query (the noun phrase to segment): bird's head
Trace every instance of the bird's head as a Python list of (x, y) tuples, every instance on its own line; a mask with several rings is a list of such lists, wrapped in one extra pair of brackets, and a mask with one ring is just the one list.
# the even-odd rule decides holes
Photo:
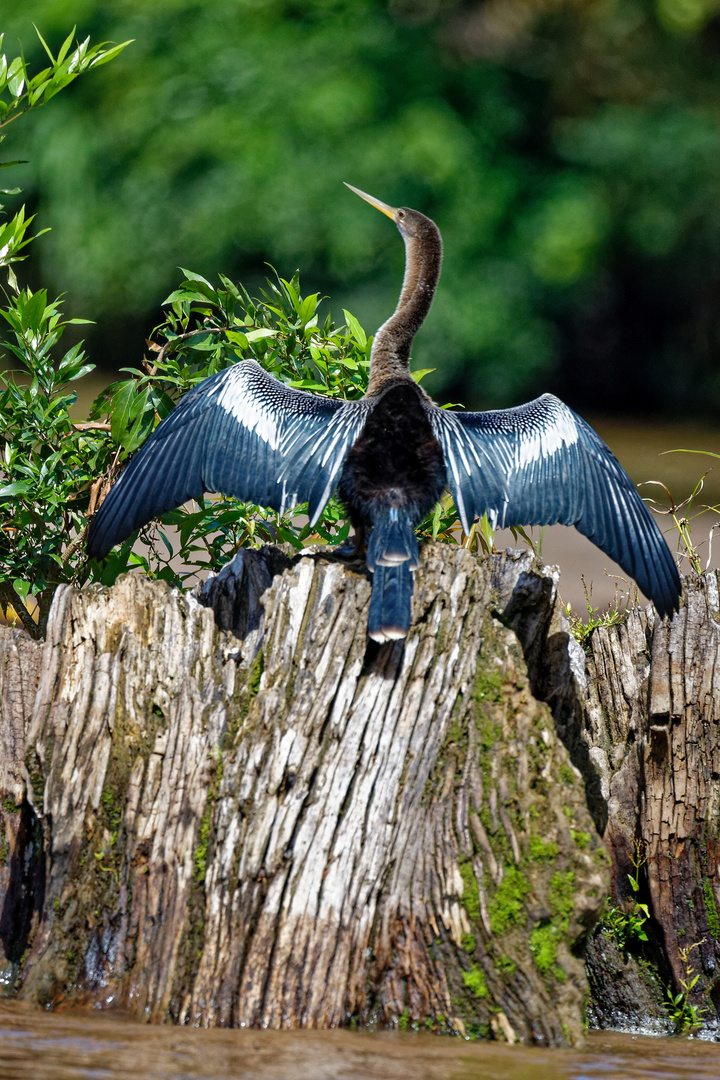
[(421, 238), (430, 231), (437, 232), (436, 227), (432, 221), (420, 212), (406, 207), (395, 208), (345, 182), (347, 187), (371, 205), (393, 220), (397, 226), (403, 238)]

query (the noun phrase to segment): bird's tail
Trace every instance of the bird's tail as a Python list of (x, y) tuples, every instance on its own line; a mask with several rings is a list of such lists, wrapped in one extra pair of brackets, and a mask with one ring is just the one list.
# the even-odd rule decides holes
[(380, 642), (404, 638), (410, 626), (413, 585), (412, 571), (418, 566), (419, 555), (418, 546), (411, 519), (394, 507), (383, 510), (379, 518), (375, 520), (367, 551), (367, 565), (373, 573), (372, 593), (368, 618), (368, 635), (374, 640)]

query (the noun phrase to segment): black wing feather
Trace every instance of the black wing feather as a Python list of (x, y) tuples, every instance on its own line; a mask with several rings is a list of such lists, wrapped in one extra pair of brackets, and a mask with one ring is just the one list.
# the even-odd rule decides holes
[(450, 412), (433, 407), (429, 410), (435, 436), (441, 444), (445, 458), (448, 483), (456, 503), (466, 533), (474, 518), (486, 513), (494, 527), (561, 524), (574, 525), (633, 577), (662, 615), (677, 609), (681, 581), (675, 563), (658, 527), (622, 466), (591, 427), (553, 395), (544, 396), (513, 409), (479, 413)]
[(101, 558), (140, 526), (206, 491), (216, 491), (283, 512), (294, 505), (309, 501), (312, 522), (318, 519), (335, 486), (347, 452), (363, 428), (369, 407), (366, 403), (324, 398), (288, 387), (264, 371), (255, 361), (247, 360), (209, 378), (189, 392), (138, 451), (102, 505), (91, 525), (87, 547), (90, 557)]

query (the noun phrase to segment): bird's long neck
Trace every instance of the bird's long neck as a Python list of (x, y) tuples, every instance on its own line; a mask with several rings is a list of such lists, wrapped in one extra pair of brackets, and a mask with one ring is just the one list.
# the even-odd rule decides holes
[(403, 285), (395, 312), (378, 330), (373, 340), (367, 396), (371, 395), (382, 387), (389, 380), (400, 378), (411, 378), (409, 364), (412, 341), (430, 309), (440, 274), (442, 259), (442, 241), (438, 228), (429, 219), (422, 235), (405, 237), (406, 259)]

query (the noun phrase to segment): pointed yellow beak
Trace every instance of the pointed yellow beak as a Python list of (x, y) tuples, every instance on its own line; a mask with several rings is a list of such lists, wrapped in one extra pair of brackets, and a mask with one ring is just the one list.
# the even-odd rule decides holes
[(395, 221), (398, 209), (394, 208), (383, 202), (371, 196), (350, 184), (344, 182), (348, 188), (364, 200), (379, 210), (384, 214)]

